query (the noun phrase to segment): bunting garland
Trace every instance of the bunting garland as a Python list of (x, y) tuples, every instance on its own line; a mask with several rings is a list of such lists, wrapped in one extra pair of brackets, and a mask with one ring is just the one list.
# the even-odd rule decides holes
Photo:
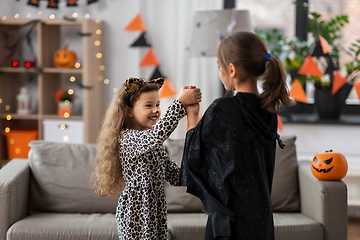
[(308, 103), (308, 100), (305, 92), (299, 80), (297, 78), (295, 79), (294, 79), (293, 83), (292, 83), (289, 95), (290, 97), (299, 102)]
[[(58, 9), (58, 5), (60, 0), (44, 0), (42, 1), (47, 1), (48, 3), (47, 7), (49, 8)], [(66, 5), (69, 7), (74, 7), (78, 6), (77, 4), (77, 0), (63, 0), (64, 2), (66, 1)], [(28, 0), (27, 4), (32, 6), (39, 7), (39, 1), (41, 0)], [(86, 0), (88, 4), (89, 4), (99, 1), (97, 0)]]
[[(332, 52), (332, 49), (328, 42), (319, 34), (319, 42), (316, 42), (312, 47), (309, 53), (306, 57), (301, 67), (297, 71), (296, 76), (297, 74), (304, 75), (308, 75), (316, 77), (321, 77), (325, 74), (333, 75), (332, 90), (331, 92), (334, 96), (348, 81), (348, 79), (342, 76), (333, 58), (329, 53)], [(290, 97), (294, 98), (297, 101), (303, 102), (307, 103), (306, 95), (299, 81), (295, 79), (292, 84), (290, 92)], [(328, 64), (324, 72), (320, 69), (317, 63), (313, 58), (313, 56), (317, 58), (318, 63), (323, 63)], [(357, 91), (360, 100), (360, 82), (355, 83), (353, 84)], [(293, 73), (292, 77), (293, 79)]]
[(339, 70), (336, 70), (334, 76), (333, 84), (332, 89), (332, 95), (333, 95), (344, 86), (347, 81), (347, 78), (342, 77), (340, 74)]
[(356, 80), (353, 84), (353, 85), (355, 89), (359, 99), (360, 99), (360, 79)]
[(137, 14), (135, 18), (124, 28), (124, 31), (140, 31), (141, 35), (129, 46), (132, 47), (147, 47), (149, 48), (147, 52), (143, 58), (140, 63), (140, 67), (149, 67), (154, 66), (155, 70), (149, 79), (153, 79), (161, 77), (165, 79), (165, 81), (162, 87), (159, 92), (160, 98), (164, 98), (173, 96), (177, 94), (176, 90), (172, 84), (169, 79), (168, 80), (161, 71), (160, 64), (157, 58), (153, 48), (150, 40), (147, 34), (145, 25), (144, 24), (141, 15)]

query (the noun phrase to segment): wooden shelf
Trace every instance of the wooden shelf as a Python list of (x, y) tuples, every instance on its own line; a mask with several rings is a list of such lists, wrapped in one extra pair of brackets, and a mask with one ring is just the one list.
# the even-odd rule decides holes
[(57, 115), (43, 115), (42, 118), (45, 119), (51, 119), (66, 120), (83, 120), (82, 116), (71, 115), (67, 118), (63, 118)]
[(4, 113), (0, 114), (1, 119), (2, 118), (6, 118), (9, 115), (11, 115), (11, 119), (15, 120), (15, 119), (32, 120), (37, 120), (39, 119), (39, 115), (33, 114), (24, 115), (24, 114), (8, 113)]
[(0, 73), (38, 73), (38, 70), (35, 68), (16, 67), (0, 67)]
[(82, 69), (83, 68), (76, 69), (78, 68), (43, 68), (43, 73), (53, 73), (70, 74), (81, 74), (83, 72)]
[[(104, 36), (103, 32), (104, 22), (88, 19), (65, 20), (61, 19), (8, 19), (0, 21), (0, 28), (10, 36), (5, 39), (6, 34), (0, 35), (0, 63), (4, 64), (0, 68), (0, 98), (2, 102), (0, 106), (0, 132), (7, 126), (12, 129), (35, 128), (38, 132), (38, 140), (44, 140), (43, 123), (44, 119), (67, 120), (76, 120), (81, 121), (81, 134), (84, 143), (95, 143), (105, 112), (103, 93), (103, 83), (97, 80), (99, 76), (103, 76), (104, 72), (100, 70), (99, 66), (104, 65), (104, 58), (97, 58), (96, 53), (104, 53)], [(29, 27), (34, 27), (31, 37), (35, 50), (36, 68), (11, 67), (11, 60), (15, 59), (22, 63), (28, 56), (22, 56), (23, 51), (17, 51), (9, 58), (7, 46), (13, 45), (23, 34)], [(81, 68), (56, 68), (53, 64), (53, 55), (58, 49), (62, 49), (65, 43), (71, 41), (78, 48), (74, 49), (81, 63)], [(60, 89), (70, 88), (74, 88), (76, 97), (73, 112), (69, 118), (62, 118), (57, 115), (57, 105), (54, 98), (54, 93)], [(17, 96), (20, 88), (26, 85), (31, 91), (32, 102), (37, 104), (32, 110), (37, 113), (27, 115), (17, 114)], [(0, 134), (0, 159), (6, 160), (7, 154), (6, 137)], [(75, 83), (68, 80), (72, 74), (77, 78)], [(81, 37), (78, 33), (91, 33), (85, 37)], [(9, 105), (11, 110), (5, 111), (4, 105)], [(99, 40), (102, 44), (96, 47), (95, 42)], [(99, 28), (102, 34), (94, 34)], [(91, 86), (91, 89), (86, 89), (82, 86)], [(11, 115), (11, 120), (7, 120), (7, 115)]]

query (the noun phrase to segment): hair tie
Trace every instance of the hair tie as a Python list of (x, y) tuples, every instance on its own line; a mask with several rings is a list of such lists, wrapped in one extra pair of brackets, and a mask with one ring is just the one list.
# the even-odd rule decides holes
[(265, 61), (269, 61), (269, 59), (271, 56), (271, 54), (269, 52), (265, 57)]

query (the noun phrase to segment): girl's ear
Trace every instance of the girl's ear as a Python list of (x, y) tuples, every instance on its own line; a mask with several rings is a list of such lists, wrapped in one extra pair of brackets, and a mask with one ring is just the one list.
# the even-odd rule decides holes
[(228, 70), (230, 77), (234, 78), (237, 74), (237, 70), (238, 71), (236, 67), (233, 63), (230, 63), (228, 66)]
[(130, 118), (133, 117), (133, 113), (132, 108), (131, 108), (127, 106), (126, 108), (127, 112), (127, 114)]

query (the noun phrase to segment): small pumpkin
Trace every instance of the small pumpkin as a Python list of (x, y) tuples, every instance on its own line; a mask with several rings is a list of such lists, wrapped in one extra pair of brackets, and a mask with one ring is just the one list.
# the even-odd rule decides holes
[(55, 52), (53, 59), (54, 65), (59, 68), (73, 68), (76, 62), (77, 58), (76, 54), (72, 51), (67, 49), (66, 45), (64, 49), (60, 49)]
[(346, 159), (343, 154), (330, 150), (328, 151), (316, 154), (312, 160), (311, 165), (311, 169), (312, 173), (317, 179), (322, 180), (340, 180), (346, 176), (348, 169), (348, 164)]

